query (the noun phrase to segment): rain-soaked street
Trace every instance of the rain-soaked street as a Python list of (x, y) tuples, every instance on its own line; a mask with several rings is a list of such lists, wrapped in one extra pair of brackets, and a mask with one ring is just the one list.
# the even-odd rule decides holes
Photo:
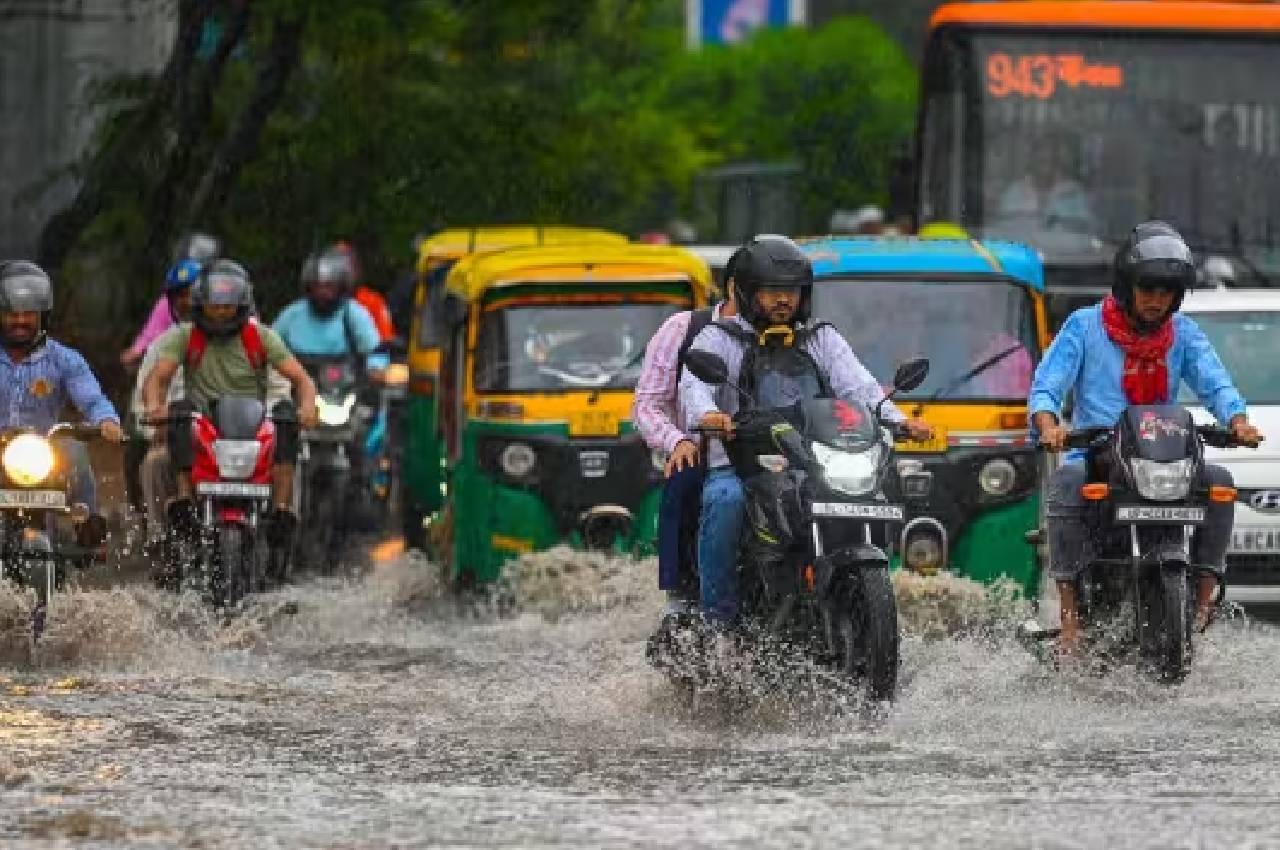
[[(114, 847), (665, 846), (1269, 846), (1280, 842), (1280, 636), (1266, 626), (1238, 620), (1220, 625), (1204, 644), (1187, 684), (1169, 689), (1122, 670), (1099, 676), (1054, 674), (1006, 635), (1019, 611), (978, 600), (973, 589), (951, 582), (940, 595), (900, 586), (906, 628), (902, 696), (885, 719), (870, 718), (836, 690), (806, 687), (740, 702), (713, 698), (685, 707), (642, 657), (659, 602), (650, 565), (552, 553), (524, 562), (516, 615), (503, 618), (463, 616), (442, 599), (428, 564), (404, 558), (351, 582), (311, 583), (263, 598), (229, 622), (140, 585), (64, 596), (47, 639), (32, 658), (19, 634), (23, 602), (7, 591), (0, 602), (6, 658), (0, 672), (0, 783), (4, 787), (0, 842), (7, 847)], [(965, 621), (972, 636), (943, 638), (940, 631)]]

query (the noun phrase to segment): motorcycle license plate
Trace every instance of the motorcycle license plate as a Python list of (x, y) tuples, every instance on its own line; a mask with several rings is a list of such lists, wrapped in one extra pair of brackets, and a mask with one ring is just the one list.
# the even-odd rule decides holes
[(582, 410), (570, 413), (568, 421), (569, 427), (569, 433), (571, 437), (609, 437), (618, 436), (620, 423), (617, 414), (611, 411), (601, 410)]
[(1280, 553), (1280, 528), (1273, 527), (1269, 528), (1250, 527), (1246, 528), (1237, 528), (1233, 532), (1228, 552), (1234, 554), (1273, 554)]
[(2, 489), (0, 493), (0, 508), (35, 509), (61, 509), (67, 507), (67, 498), (65, 492), (54, 490), (18, 490)]
[(900, 521), (904, 519), (904, 510), (902, 506), (894, 505), (876, 505), (822, 502), (815, 502), (812, 506), (812, 512), (815, 517), (836, 518), (870, 519)]
[(1157, 523), (1198, 524), (1204, 522), (1205, 512), (1204, 507), (1162, 506), (1141, 505), (1139, 506), (1117, 506), (1115, 518), (1117, 522), (1140, 523)]
[(202, 482), (197, 485), (196, 490), (199, 495), (218, 496), (264, 499), (270, 497), (270, 485), (239, 482)]

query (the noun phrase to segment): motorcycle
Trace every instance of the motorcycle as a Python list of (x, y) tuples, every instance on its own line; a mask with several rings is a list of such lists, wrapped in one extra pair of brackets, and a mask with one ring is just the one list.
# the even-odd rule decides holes
[(191, 473), (195, 505), (195, 529), (177, 529), (180, 533), (171, 535), (169, 562), (173, 580), (180, 588), (200, 593), (215, 607), (233, 608), (249, 594), (265, 590), (269, 581), (281, 581), (288, 571), (288, 552), (284, 546), (269, 546), (262, 532), (262, 520), (269, 513), (276, 438), (275, 424), (267, 415), (265, 404), (257, 398), (230, 396), (216, 400), (209, 416), (196, 412), (173, 412), (167, 418), (146, 423), (158, 425), (173, 421), (190, 422), (194, 449)]
[[(1212, 502), (1235, 502), (1235, 488), (1208, 485), (1204, 477), (1204, 445), (1222, 448), (1245, 446), (1229, 430), (1216, 425), (1196, 425), (1188, 411), (1178, 405), (1130, 406), (1114, 427), (1072, 430), (1065, 441), (1068, 448), (1086, 450), (1087, 478), (1083, 489), (1089, 526), (1094, 533), (1096, 555), (1077, 582), (1077, 603), (1086, 643), (1097, 657), (1136, 655), (1143, 666), (1155, 672), (1161, 681), (1176, 683), (1185, 677), (1191, 660), (1196, 580), (1199, 574), (1191, 559), (1193, 531), (1206, 520), (1206, 507)], [(1033, 638), (1056, 637), (1057, 631), (1038, 630)]]
[(341, 564), (350, 531), (359, 525), (352, 512), (363, 515), (367, 510), (360, 499), (353, 499), (363, 485), (364, 458), (356, 455), (364, 450), (362, 435), (371, 412), (359, 401), (360, 376), (350, 357), (301, 357), (303, 364), (315, 382), (318, 426), (302, 431), (297, 466), (294, 508), (306, 533), (297, 534), (295, 541), (295, 558), (300, 565), (332, 574)]
[(32, 634), (35, 641), (42, 636), (55, 593), (63, 587), (70, 568), (89, 566), (97, 548), (80, 545), (74, 527), (89, 520), (88, 507), (70, 502), (70, 469), (55, 438), (94, 439), (100, 436), (100, 427), (58, 423), (43, 435), (31, 429), (10, 429), (0, 432), (0, 560), (0, 576), (20, 586), (34, 588), (38, 599), (32, 618)]
[[(896, 693), (899, 662), (899, 635), (896, 607), (886, 550), (904, 516), (894, 462), (893, 439), (902, 436), (896, 423), (881, 420), (882, 401), (874, 410), (860, 403), (826, 398), (807, 401), (782, 409), (755, 409), (748, 404), (734, 418), (734, 436), (725, 446), (746, 493), (748, 527), (774, 536), (785, 556), (768, 564), (752, 555), (751, 533), (746, 534), (739, 569), (740, 605), (747, 631), (781, 647), (793, 647), (860, 684), (870, 701), (890, 701)], [(682, 657), (689, 642), (674, 634), (658, 634), (650, 645), (650, 660), (686, 688), (698, 685), (706, 676), (695, 647), (692, 658)], [(689, 351), (685, 365), (695, 375), (711, 385), (729, 384), (724, 361), (712, 353)], [(889, 396), (918, 387), (927, 375), (928, 360), (914, 360), (899, 367)]]

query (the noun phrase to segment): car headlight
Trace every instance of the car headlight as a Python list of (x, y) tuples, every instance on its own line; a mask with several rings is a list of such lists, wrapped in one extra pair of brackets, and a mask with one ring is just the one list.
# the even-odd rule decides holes
[(1003, 458), (998, 458), (986, 462), (979, 471), (978, 480), (979, 486), (984, 494), (994, 497), (1002, 497), (1008, 495), (1014, 488), (1017, 478), (1017, 471), (1015, 467), (1010, 461)]
[(41, 483), (48, 477), (54, 467), (54, 456), (52, 448), (48, 440), (35, 434), (21, 434), (8, 443), (0, 460), (8, 477), (18, 486), (32, 487)]
[(256, 465), (260, 449), (259, 443), (254, 440), (226, 440), (220, 439), (213, 442), (213, 449), (220, 476), (229, 480), (242, 480), (250, 477)]
[(1136, 457), (1129, 460), (1134, 482), (1139, 494), (1144, 498), (1157, 501), (1172, 501), (1186, 498), (1190, 488), (1192, 468), (1192, 460), (1188, 458), (1171, 462), (1158, 462)]
[(356, 395), (352, 393), (346, 395), (341, 403), (328, 401), (322, 397), (317, 397), (316, 405), (319, 422), (325, 426), (338, 427), (345, 425), (350, 419), (356, 400)]
[(529, 475), (536, 465), (537, 455), (533, 448), (524, 442), (513, 442), (506, 446), (501, 453), (499, 460), (503, 471), (513, 478), (523, 478)]
[(833, 449), (821, 443), (814, 442), (812, 450), (815, 458), (823, 470), (826, 482), (831, 489), (852, 496), (860, 496), (871, 492), (876, 488), (878, 470), (884, 447), (878, 444), (866, 451), (854, 453)]

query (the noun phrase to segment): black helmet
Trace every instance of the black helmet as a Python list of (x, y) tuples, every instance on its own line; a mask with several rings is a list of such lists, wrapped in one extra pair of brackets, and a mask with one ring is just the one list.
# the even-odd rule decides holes
[[(252, 285), (247, 271), (239, 263), (221, 258), (204, 272), (192, 290), (192, 313), (194, 323), (208, 335), (218, 337), (237, 335), (249, 317), (252, 309)], [(232, 305), (237, 308), (234, 318), (227, 321), (213, 321), (203, 313), (206, 306), (221, 306)]]
[(1149, 221), (1136, 226), (1117, 252), (1114, 266), (1113, 295), (1123, 308), (1132, 316), (1133, 304), (1133, 291), (1135, 287), (1165, 287), (1174, 291), (1176, 296), (1171, 312), (1178, 311), (1187, 290), (1193, 287), (1196, 279), (1196, 268), (1191, 251), (1179, 233), (1168, 223), (1161, 221)]
[(756, 325), (765, 320), (756, 309), (754, 297), (758, 290), (773, 288), (799, 288), (801, 292), (800, 302), (793, 321), (802, 322), (808, 320), (811, 302), (813, 279), (812, 263), (795, 242), (785, 236), (765, 234), (756, 236), (735, 253), (726, 272), (732, 274), (738, 312), (751, 324)]
[[(318, 255), (311, 255), (304, 264), (301, 275), (303, 289), (312, 310), (320, 316), (328, 316), (334, 314), (351, 294), (355, 281), (355, 269), (350, 255), (342, 251), (330, 249)], [(315, 291), (313, 285), (318, 283), (332, 283), (337, 285), (337, 295), (333, 297), (320, 298)]]
[(33, 262), (16, 260), (0, 262), (0, 313), (17, 312), (35, 312), (41, 314), (40, 327), (32, 337), (20, 339), (6, 337), (1, 341), (6, 348), (35, 348), (43, 339), (47, 315), (53, 308), (52, 286), (50, 279), (43, 269)]
[(207, 266), (219, 257), (221, 249), (220, 241), (216, 237), (204, 232), (192, 231), (180, 238), (175, 247), (172, 265), (176, 265), (185, 260), (193, 260)]

